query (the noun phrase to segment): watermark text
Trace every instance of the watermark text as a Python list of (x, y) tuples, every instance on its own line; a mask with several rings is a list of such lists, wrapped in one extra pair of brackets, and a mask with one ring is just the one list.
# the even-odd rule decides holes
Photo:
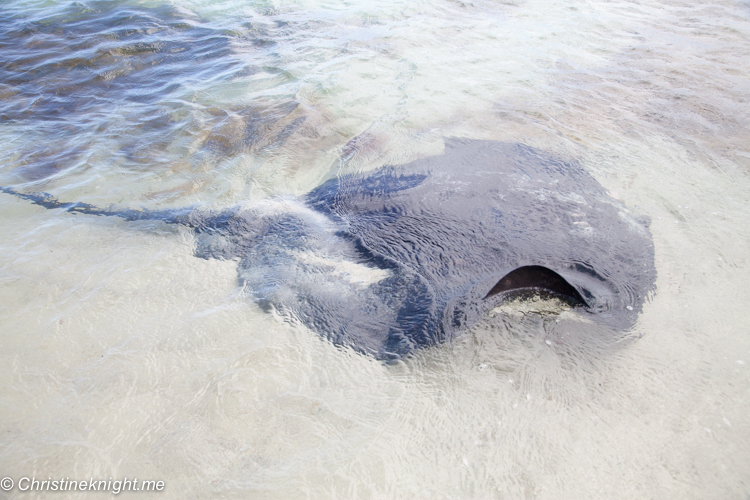
[(20, 491), (108, 491), (116, 495), (124, 491), (162, 491), (165, 487), (165, 482), (161, 480), (140, 480), (136, 478), (106, 479), (72, 480), (68, 478), (54, 479), (50, 478), (44, 479), (33, 477), (21, 477), (16, 483), (11, 477), (5, 477), (0, 482), (0, 490), (9, 491), (15, 487)]

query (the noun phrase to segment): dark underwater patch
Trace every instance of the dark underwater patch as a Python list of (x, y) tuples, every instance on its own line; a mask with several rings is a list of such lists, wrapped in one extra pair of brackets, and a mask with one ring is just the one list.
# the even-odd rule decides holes
[(131, 220), (158, 220), (194, 229), (197, 257), (237, 260), (239, 281), (267, 309), (274, 309), (291, 320), (300, 321), (334, 343), (385, 359), (407, 355), (415, 349), (448, 341), (475, 324), (498, 304), (523, 294), (541, 292), (562, 297), (614, 339), (631, 331), (655, 282), (654, 251), (650, 233), (640, 218), (614, 199), (579, 165), (522, 145), (487, 141), (448, 139), (443, 154), (365, 174), (349, 175), (330, 180), (298, 200), (274, 200), (255, 206), (230, 208), (220, 211), (188, 208), (164, 211), (101, 209), (82, 203), (62, 203), (45, 194), (24, 194), (8, 187), (2, 190), (47, 208), (60, 208), (79, 214), (116, 216)]
[[(107, 163), (116, 162), (119, 169), (169, 171), (175, 168), (174, 154), (180, 151), (191, 169), (246, 153), (280, 147), (305, 119), (294, 114), (298, 104), (291, 90), (285, 98), (280, 88), (274, 101), (255, 99), (252, 104), (215, 107), (198, 98), (210, 91), (212, 82), (222, 85), (242, 85), (259, 75), (279, 88), (295, 79), (276, 64), (271, 41), (275, 35), (271, 25), (248, 23), (239, 30), (216, 29), (189, 11), (170, 4), (153, 7), (117, 2), (72, 3), (53, 11), (21, 11), (0, 7), (0, 120), (18, 130), (26, 130), (26, 139), (18, 149), (6, 150), (6, 165), (26, 181), (40, 181), (76, 168), (88, 168), (102, 159), (89, 163), (90, 156), (108, 155)], [(256, 50), (242, 59), (236, 56), (234, 46), (241, 41), (244, 51)]]

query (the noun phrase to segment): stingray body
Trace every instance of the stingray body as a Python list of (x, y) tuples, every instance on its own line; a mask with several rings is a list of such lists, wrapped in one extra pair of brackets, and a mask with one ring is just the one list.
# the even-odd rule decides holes
[(385, 359), (402, 356), (417, 348), (447, 341), (475, 323), (488, 309), (519, 294), (539, 291), (557, 296), (580, 308), (581, 313), (620, 332), (632, 327), (655, 281), (654, 250), (647, 224), (615, 200), (578, 164), (561, 160), (527, 146), (489, 141), (448, 139), (443, 154), (374, 172), (333, 178), (297, 200), (283, 200), (217, 212), (192, 208), (172, 211), (104, 210), (85, 204), (64, 204), (47, 196), (22, 194), (4, 187), (5, 191), (46, 207), (96, 215), (113, 215), (131, 220), (152, 219), (188, 226), (196, 232), (196, 256), (237, 260), (239, 280), (265, 306), (301, 322), (336, 343)]

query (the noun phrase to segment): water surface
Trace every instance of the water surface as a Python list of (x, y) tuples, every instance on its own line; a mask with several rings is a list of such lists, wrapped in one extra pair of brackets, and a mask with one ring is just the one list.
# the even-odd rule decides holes
[(441, 152), (445, 136), (517, 142), (577, 161), (627, 207), (650, 218), (656, 253), (657, 285), (631, 335), (639, 340), (617, 345), (555, 330), (560, 313), (547, 305), (517, 304), (499, 310), (451, 344), (420, 351), (410, 359), (390, 365), (329, 344), (315, 332), (261, 309), (237, 282), (236, 262), (195, 259), (193, 235), (173, 227), (51, 212), (4, 194), (0, 198), (0, 301), (1, 361), (0, 470), (7, 477), (139, 477), (165, 480), (168, 498), (740, 498), (750, 495), (750, 315), (745, 284), (750, 277), (749, 131), (750, 6), (726, 0), (700, 5), (677, 1), (649, 2), (367, 2), (79, 2), (11, 0), (0, 8), (0, 185), (95, 204), (159, 209), (197, 205), (219, 208), (303, 195), (337, 174), (371, 170)]

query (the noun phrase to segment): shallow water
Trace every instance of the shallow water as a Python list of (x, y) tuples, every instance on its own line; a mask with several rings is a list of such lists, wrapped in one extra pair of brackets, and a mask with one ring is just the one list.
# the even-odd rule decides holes
[[(497, 311), (454, 343), (421, 351), (393, 366), (335, 346), (304, 327), (262, 310), (237, 283), (237, 262), (195, 259), (193, 235), (174, 227), (49, 211), (4, 194), (0, 195), (0, 312), (1, 349), (0, 475), (11, 477), (162, 479), (168, 498), (741, 498), (750, 496), (750, 323), (745, 284), (750, 276), (749, 134), (750, 4), (728, 0), (701, 5), (677, 2), (369, 2), (366, 6), (331, 2), (97, 2), (13, 1), (0, 8), (0, 185), (105, 206), (168, 208), (198, 204), (216, 208), (304, 194), (336, 174), (369, 170), (441, 152), (444, 136), (519, 142), (579, 161), (613, 196), (650, 219), (656, 254), (657, 284), (631, 336), (639, 340), (615, 345), (557, 328), (555, 320), (577, 321), (554, 305), (512, 304)], [(15, 488), (10, 498), (36, 496)]]

